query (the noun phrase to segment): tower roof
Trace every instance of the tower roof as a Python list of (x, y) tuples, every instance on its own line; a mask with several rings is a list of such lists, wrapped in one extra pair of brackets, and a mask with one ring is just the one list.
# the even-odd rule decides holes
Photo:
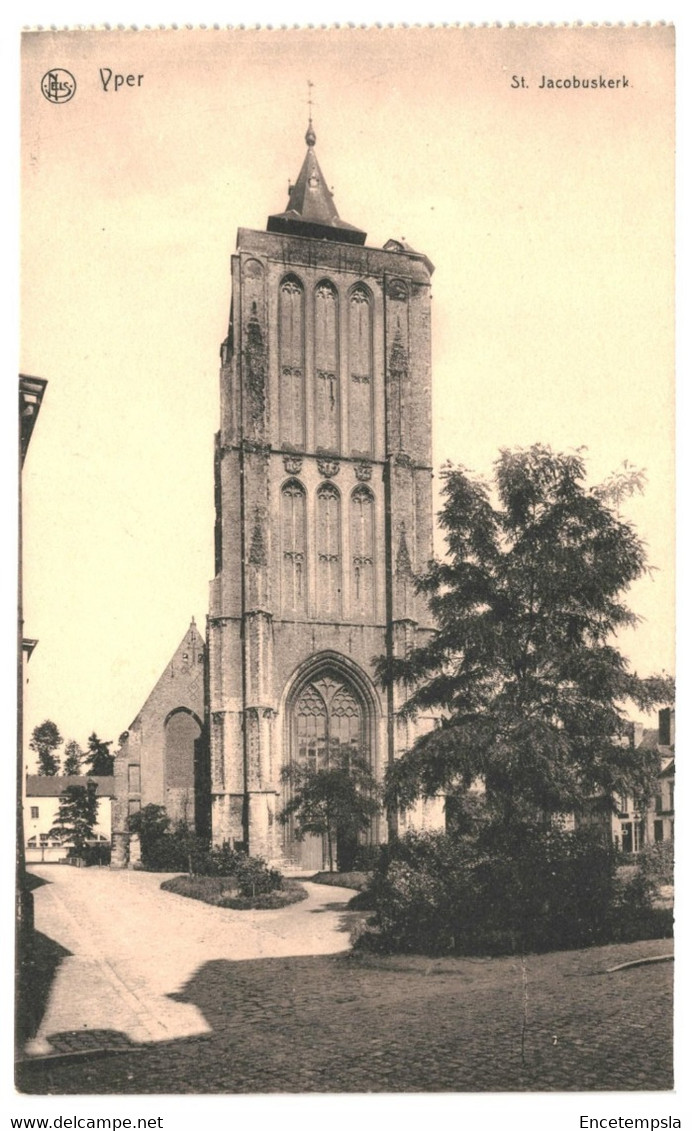
[(340, 219), (331, 192), (328, 188), (314, 152), (316, 137), (311, 118), (305, 138), (308, 149), (296, 182), (290, 186), (287, 206), (284, 212), (269, 216), (266, 231), (363, 245), (367, 236), (365, 232)]

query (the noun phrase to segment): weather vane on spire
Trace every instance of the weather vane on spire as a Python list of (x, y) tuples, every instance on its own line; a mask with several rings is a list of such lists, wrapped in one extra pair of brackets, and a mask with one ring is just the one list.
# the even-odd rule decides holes
[(315, 146), (316, 136), (313, 128), (312, 119), (313, 102), (312, 93), (314, 83), (309, 79), (307, 80), (308, 90), (308, 100), (309, 120), (308, 129), (305, 136), (306, 143), (310, 147)]

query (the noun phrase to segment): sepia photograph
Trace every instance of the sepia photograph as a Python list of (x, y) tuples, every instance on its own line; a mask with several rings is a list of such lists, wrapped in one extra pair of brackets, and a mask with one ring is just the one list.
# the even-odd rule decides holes
[(675, 209), (675, 29), (666, 22), (646, 25), (25, 30), (21, 50), (21, 270), (15, 1084), (18, 1096), (657, 1093), (665, 1127), (681, 1127), (673, 1106), (673, 864), (675, 833)]

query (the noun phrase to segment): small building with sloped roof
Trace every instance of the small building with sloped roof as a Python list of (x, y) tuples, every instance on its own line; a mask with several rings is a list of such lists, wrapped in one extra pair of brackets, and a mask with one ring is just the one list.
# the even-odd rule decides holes
[(44, 863), (57, 862), (67, 857), (70, 844), (51, 834), (56, 822), (60, 806), (60, 799), (69, 786), (85, 786), (88, 780), (95, 782), (97, 787), (98, 814), (92, 837), (95, 841), (110, 842), (112, 830), (112, 799), (114, 795), (114, 778), (110, 776), (80, 775), (42, 775), (28, 774), (25, 781), (24, 820), (25, 850), (27, 863)]
[(121, 739), (115, 762), (115, 794), (113, 812), (113, 866), (126, 867), (130, 856), (129, 816), (150, 804), (163, 806), (172, 822), (183, 821), (201, 835), (209, 835), (210, 793), (205, 718), (206, 646), (193, 617), (190, 625), (147, 699)]

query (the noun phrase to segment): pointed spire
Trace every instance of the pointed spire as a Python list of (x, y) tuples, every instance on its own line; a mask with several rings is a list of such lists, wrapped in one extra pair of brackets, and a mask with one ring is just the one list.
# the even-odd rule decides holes
[(316, 140), (316, 136), (313, 128), (312, 115), (312, 109), (313, 105), (312, 98), (312, 90), (314, 83), (309, 79), (307, 80), (308, 90), (308, 105), (309, 117), (308, 128), (305, 136), (305, 140), (308, 147), (314, 147)]
[(282, 213), (269, 216), (267, 226), (268, 231), (356, 244), (365, 244), (366, 233), (340, 219), (331, 192), (328, 188), (315, 154), (316, 135), (312, 120), (312, 104), (310, 95), (309, 104), (310, 109), (308, 128), (305, 135), (307, 150), (300, 172), (294, 184), (289, 186), (289, 197), (286, 210)]

